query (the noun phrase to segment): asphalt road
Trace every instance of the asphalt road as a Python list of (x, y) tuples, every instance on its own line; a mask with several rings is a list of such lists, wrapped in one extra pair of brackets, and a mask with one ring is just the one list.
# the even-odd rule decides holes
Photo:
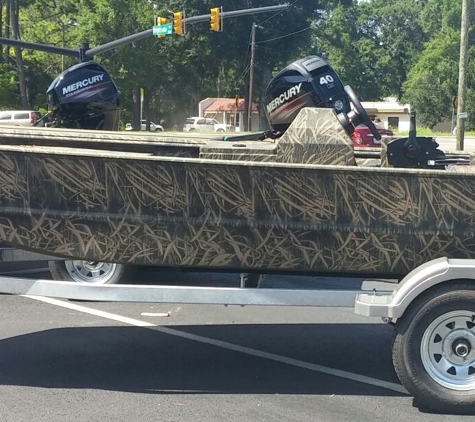
[[(456, 140), (455, 136), (445, 136), (443, 137), (435, 137), (436, 141), (439, 143), (440, 147), (443, 151), (456, 151)], [(471, 136), (465, 136), (464, 139), (464, 151), (473, 152), (475, 151), (475, 137)]]
[[(62, 422), (75, 421), (150, 421), (155, 420), (188, 422), (205, 421), (326, 421), (475, 421), (475, 417), (433, 415), (418, 408), (400, 385), (392, 368), (390, 352), (391, 326), (355, 315), (352, 309), (276, 307), (226, 307), (222, 306), (129, 304), (64, 301), (2, 295), (0, 301), (0, 413), (3, 422), (34, 421)], [(169, 272), (158, 274), (154, 269), (141, 272), (142, 282), (173, 282), (206, 285), (215, 277), (233, 284), (235, 276)], [(316, 282), (315, 278), (280, 277), (266, 278), (266, 286), (300, 283), (304, 286)], [(361, 285), (361, 280), (338, 280), (338, 285)]]

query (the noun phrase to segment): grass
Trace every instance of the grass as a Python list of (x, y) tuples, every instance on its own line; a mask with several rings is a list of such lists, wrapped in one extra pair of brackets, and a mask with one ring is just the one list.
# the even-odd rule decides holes
[[(434, 131), (428, 128), (424, 127), (417, 127), (417, 135), (420, 136), (436, 137), (439, 136), (453, 136), (450, 132), (446, 132)], [(393, 130), (394, 134), (400, 136), (407, 136), (409, 133), (409, 131), (403, 131)], [(465, 136), (475, 136), (475, 131), (465, 131)]]

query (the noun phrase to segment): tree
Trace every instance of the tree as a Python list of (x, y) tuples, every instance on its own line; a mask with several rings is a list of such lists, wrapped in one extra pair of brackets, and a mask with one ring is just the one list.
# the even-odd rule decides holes
[(432, 127), (445, 118), (450, 116), (451, 110), (451, 96), (455, 95), (457, 88), (459, 42), (456, 31), (447, 28), (444, 32), (439, 33), (435, 38), (428, 43), (418, 62), (409, 72), (408, 79), (404, 84), (404, 100), (410, 103), (417, 112), (420, 122), (424, 125)]
[[(403, 84), (404, 100), (410, 103), (417, 112), (421, 123), (431, 127), (445, 119), (450, 119), (452, 113), (451, 96), (457, 96), (460, 36), (461, 3), (448, 0), (428, 0), (421, 14), (421, 25), (426, 34), (430, 39), (426, 44), (417, 62), (408, 74), (407, 81)], [(470, 30), (468, 58), (469, 58), (468, 77), (467, 108), (469, 116), (466, 127), (470, 129), (475, 127), (475, 104), (470, 99), (475, 97), (473, 85), (475, 78), (475, 67), (473, 63), (475, 57), (474, 30), (473, 24)], [(475, 14), (472, 10), (471, 22), (475, 22)], [(433, 16), (441, 16), (435, 24)]]
[(5, 63), (0, 63), (0, 109), (9, 107), (14, 108), (19, 108), (21, 105), (17, 82), (17, 72)]
[[(427, 124), (432, 125), (450, 112), (450, 101), (456, 83), (457, 37), (460, 26), (460, 5), (452, 0), (402, 0), (395, 2), (380, 0), (298, 0), (290, 9), (282, 12), (226, 19), (223, 33), (210, 32), (208, 22), (187, 25), (186, 36), (175, 35), (159, 39), (151, 37), (113, 50), (94, 58), (105, 66), (119, 87), (123, 109), (122, 118), (138, 125), (140, 110), (140, 87), (145, 90), (143, 109), (146, 118), (171, 128), (181, 125), (186, 117), (197, 112), (198, 101), (209, 96), (245, 97), (248, 92), (250, 33), (253, 23), (257, 23), (253, 99), (262, 106), (266, 87), (273, 74), (289, 63), (306, 55), (326, 53), (327, 59), (345, 83), (351, 85), (362, 100), (374, 100), (389, 96), (396, 96), (412, 103)], [(80, 25), (66, 28), (64, 46), (77, 48), (80, 42), (88, 42), (92, 47), (151, 28), (156, 14), (171, 19), (173, 11), (183, 11), (189, 16), (207, 14), (216, 3), (211, 0), (165, 0), (155, 3), (145, 0), (0, 0), (0, 27), (3, 35), (20, 37), (27, 41), (62, 45), (61, 28), (56, 20), (74, 18)], [(45, 107), (45, 90), (61, 70), (61, 56), (19, 48), (11, 57), (12, 48), (5, 48), (0, 63), (0, 107), (20, 107), (26, 98), (33, 107)], [(277, 4), (275, 0), (221, 0), (225, 11)], [(469, 60), (469, 87), (475, 76), (475, 65)], [(66, 57), (64, 61), (65, 67), (72, 65), (76, 60)], [(475, 98), (475, 92), (469, 89), (468, 98)], [(436, 79), (438, 86), (428, 89)], [(470, 46), (470, 58), (475, 53)], [(11, 70), (22, 68), (22, 72)]]
[[(22, 52), (20, 47), (14, 47), (15, 55), (15, 59), (16, 65), (18, 69), (18, 74), (20, 94), (21, 106), (24, 109), (30, 109), (29, 101), (28, 90), (26, 82), (26, 78)], [(12, 31), (13, 39), (20, 40), (19, 16), (20, 10), (20, 0), (10, 0), (10, 19), (12, 26)]]
[(414, 63), (423, 46), (424, 36), (419, 20), (423, 2), (412, 0), (403, 0), (396, 2), (389, 2), (382, 0), (373, 0), (369, 2), (354, 2), (347, 5), (338, 5), (332, 9), (327, 9), (316, 23), (315, 44), (317, 51), (325, 52), (329, 61), (345, 82), (352, 86), (361, 98), (367, 100), (376, 100), (386, 96), (401, 96), (401, 88), (409, 70)]
[(379, 97), (381, 85), (377, 83), (378, 79), (378, 70), (376, 66), (378, 54), (378, 45), (371, 28), (364, 28), (359, 22), (360, 6), (353, 4), (348, 6), (338, 5), (333, 9), (324, 11), (316, 22), (315, 27), (315, 49), (324, 56), (339, 75), (344, 83), (351, 85), (361, 99), (375, 99)]

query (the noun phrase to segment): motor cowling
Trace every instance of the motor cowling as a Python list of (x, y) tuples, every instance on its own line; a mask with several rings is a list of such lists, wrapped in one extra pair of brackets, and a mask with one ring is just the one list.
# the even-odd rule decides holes
[(47, 91), (48, 106), (51, 113), (49, 126), (83, 129), (102, 130), (118, 130), (121, 107), (120, 108), (119, 92), (113, 80), (103, 66), (96, 62), (91, 61), (72, 66), (59, 75), (51, 84)]
[(351, 104), (342, 82), (331, 66), (322, 58), (318, 56), (308, 56), (290, 64), (280, 71), (269, 83), (266, 90), (266, 103), (265, 107), (268, 120), (274, 131), (285, 132), (302, 108), (308, 107), (334, 108), (337, 114), (343, 113), (348, 114), (351, 110)]

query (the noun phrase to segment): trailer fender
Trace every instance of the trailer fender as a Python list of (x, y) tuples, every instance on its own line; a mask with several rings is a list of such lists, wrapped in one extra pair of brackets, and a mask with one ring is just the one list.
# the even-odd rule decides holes
[(475, 259), (450, 259), (443, 257), (428, 262), (418, 267), (412, 271), (402, 280), (391, 294), (379, 294), (376, 292), (357, 295), (355, 303), (355, 313), (370, 317), (381, 317), (390, 320), (400, 318), (412, 302), (423, 293), (429, 289), (444, 282), (459, 280), (475, 281)]

